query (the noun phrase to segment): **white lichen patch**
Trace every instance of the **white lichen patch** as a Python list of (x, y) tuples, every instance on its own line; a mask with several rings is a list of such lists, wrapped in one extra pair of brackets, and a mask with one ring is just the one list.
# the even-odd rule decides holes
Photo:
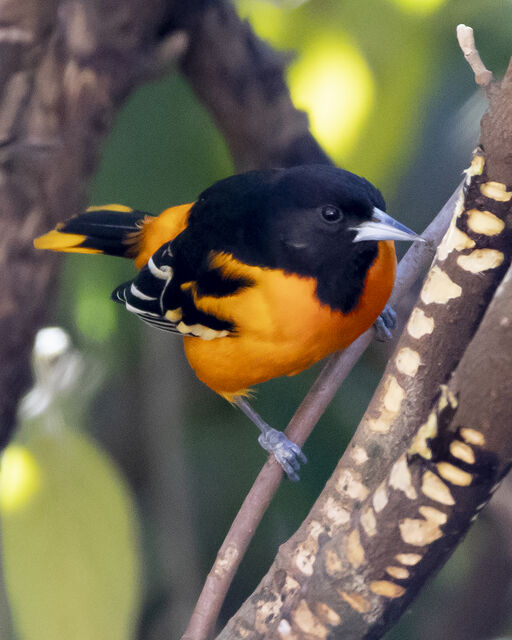
[(469, 486), (472, 481), (472, 475), (469, 473), (447, 462), (439, 462), (436, 466), (440, 476), (452, 484), (458, 486)]
[(349, 511), (344, 508), (330, 495), (325, 502), (321, 510), (323, 514), (332, 524), (336, 526), (340, 526), (348, 523), (350, 519), (350, 515)]
[(460, 255), (457, 259), (457, 263), (460, 268), (471, 273), (481, 273), (488, 270), (497, 268), (503, 263), (504, 257), (503, 252), (493, 249), (477, 249), (466, 255)]
[(464, 170), (464, 173), (470, 178), (476, 175), (482, 175), (485, 164), (485, 160), (483, 155), (477, 154), (473, 158), (470, 167)]
[(306, 601), (302, 599), (292, 615), (293, 623), (303, 632), (313, 638), (318, 638), (322, 639), (326, 638), (329, 632), (328, 628), (312, 613)]
[(356, 466), (359, 466), (363, 464), (368, 461), (368, 455), (366, 450), (362, 447), (358, 445), (354, 445), (350, 451), (350, 455)]
[(370, 590), (374, 593), (380, 596), (392, 599), (398, 598), (405, 594), (405, 588), (390, 581), (381, 580), (379, 581), (374, 581), (370, 583)]
[(360, 594), (356, 592), (349, 593), (341, 590), (342, 589), (337, 589), (337, 591), (344, 601), (348, 603), (353, 609), (359, 613), (365, 613), (369, 611), (372, 605)]
[(386, 572), (392, 577), (396, 579), (403, 580), (408, 579), (410, 574), (408, 570), (403, 567), (391, 566), (386, 567)]
[(470, 428), (465, 427), (460, 429), (460, 434), (464, 441), (469, 444), (482, 447), (485, 443), (485, 437), (483, 433), (477, 430)]
[(440, 538), (443, 534), (438, 523), (432, 520), (406, 518), (399, 523), (400, 533), (403, 541), (407, 544), (415, 546), (425, 546)]
[(325, 569), (328, 575), (332, 577), (340, 577), (343, 572), (343, 563), (337, 552), (331, 549), (327, 549), (325, 553), (324, 559), (324, 563)]
[(390, 473), (389, 484), (392, 488), (403, 492), (407, 498), (413, 500), (417, 498), (417, 493), (413, 485), (410, 471), (405, 453), (403, 454), (393, 466)]
[(493, 181), (488, 182), (484, 183), (480, 186), (480, 190), (482, 194), (486, 197), (494, 200), (500, 202), (509, 202), (512, 197), (512, 192), (507, 191), (506, 185), (502, 183)]
[(221, 577), (231, 570), (233, 563), (237, 561), (239, 554), (239, 550), (237, 545), (231, 542), (226, 548), (223, 553), (219, 554), (214, 564), (213, 571), (217, 576)]
[(388, 375), (384, 383), (383, 390), (380, 403), (379, 414), (376, 418), (371, 418), (368, 422), (370, 429), (377, 433), (388, 433), (394, 420), (400, 412), (401, 405), (405, 397), (405, 390), (400, 385), (394, 375)]
[(458, 216), (454, 215), (451, 221), (448, 229), (444, 236), (442, 241), (437, 250), (437, 259), (440, 261), (444, 261), (452, 251), (461, 251), (465, 249), (472, 249), (475, 245), (475, 241), (471, 239), (468, 235), (459, 229), (456, 225)]
[(296, 579), (289, 575), (287, 575), (284, 584), (281, 589), (281, 595), (283, 599), (288, 598), (286, 597), (293, 596), (300, 588), (300, 583)]
[(475, 241), (471, 238), (464, 232), (459, 229), (460, 228), (455, 227), (453, 235), (451, 241), (451, 245), (449, 248), (449, 252), (454, 250), (459, 252), (465, 249), (472, 249), (475, 245)]
[(405, 391), (399, 384), (394, 376), (389, 376), (387, 382), (387, 386), (383, 401), (384, 408), (389, 412), (397, 415), (400, 410), (401, 404), (405, 396)]
[[(235, 623), (234, 627), (234, 631), (236, 635), (237, 639), (244, 640), (248, 638), (253, 630), (252, 626), (250, 630), (245, 622), (241, 621)], [(297, 636), (294, 634), (287, 636), (287, 640), (298, 640)]]
[(440, 389), (441, 393), (438, 402), (438, 411), (441, 412), (450, 405), (454, 410), (458, 405), (457, 399), (454, 394), (450, 390), (448, 386), (441, 384)]
[(360, 520), (361, 524), (367, 536), (372, 537), (377, 533), (377, 523), (373, 509), (369, 507), (363, 511)]
[(376, 490), (373, 496), (372, 502), (375, 512), (380, 513), (386, 506), (388, 502), (389, 498), (388, 493), (385, 482), (383, 482)]
[(426, 471), (423, 476), (421, 489), (424, 495), (434, 501), (444, 505), (451, 506), (455, 504), (455, 501), (447, 485), (436, 475), (430, 471)]
[(448, 517), (445, 513), (435, 508), (430, 506), (425, 506), (423, 505), (418, 508), (420, 513), (426, 520), (430, 520), (437, 523), (439, 525), (444, 525), (447, 521)]
[(438, 431), (438, 423), (436, 411), (432, 410), (428, 417), (427, 421), (420, 427), (408, 450), (408, 455), (419, 455), (425, 459), (430, 460), (432, 457), (432, 451), (430, 447), (429, 440), (436, 438)]
[(415, 553), (400, 553), (395, 556), (395, 559), (402, 564), (409, 566), (414, 566), (420, 562), (423, 556), (419, 554)]
[(316, 608), (316, 612), (319, 618), (324, 622), (332, 626), (336, 626), (340, 624), (342, 618), (330, 607), (324, 603), (317, 603)]
[(293, 553), (293, 561), (300, 572), (307, 576), (312, 576), (314, 569), (314, 564), (316, 560), (319, 546), (317, 540), (309, 537), (303, 542), (298, 544)]
[(347, 559), (354, 568), (357, 568), (362, 565), (365, 561), (365, 555), (364, 550), (361, 544), (358, 530), (354, 529), (347, 538), (346, 553)]
[(279, 624), (277, 630), (279, 635), (283, 638), (290, 639), (292, 634), (292, 629), (290, 624), (286, 619), (282, 619)]
[(450, 443), (450, 452), (452, 456), (457, 458), (468, 464), (475, 464), (475, 455), (473, 449), (469, 445), (458, 440), (455, 440)]
[(462, 288), (451, 279), (441, 268), (436, 265), (430, 271), (420, 294), (421, 299), (426, 305), (431, 304), (446, 304), (451, 300), (460, 297), (462, 293)]
[(307, 535), (311, 537), (316, 540), (318, 540), (319, 536), (327, 531), (325, 526), (321, 522), (317, 520), (312, 520), (309, 524), (307, 530)]
[(461, 189), (457, 200), (449, 226), (438, 248), (436, 253), (438, 260), (443, 261), (454, 248), (454, 244), (458, 241), (453, 237), (457, 230), (457, 221), (464, 211), (464, 191)]
[(408, 347), (401, 348), (396, 356), (395, 363), (398, 371), (403, 374), (411, 377), (415, 376), (421, 363), (421, 358), (418, 352)]
[(336, 488), (339, 493), (347, 495), (354, 500), (364, 501), (367, 497), (369, 493), (369, 489), (361, 482), (357, 474), (348, 469), (343, 469), (339, 475), (336, 482)]
[(414, 308), (407, 325), (407, 330), (410, 336), (415, 339), (419, 339), (426, 335), (432, 334), (435, 324), (434, 318), (426, 315), (422, 309)]
[(419, 455), (429, 461), (432, 457), (432, 452), (429, 441), (433, 440), (438, 435), (438, 420), (437, 415), (449, 406), (455, 409), (458, 403), (456, 398), (446, 385), (440, 385), (440, 395), (436, 407), (430, 413), (426, 421), (419, 429), (408, 450), (408, 455)]
[(378, 418), (369, 419), (368, 424), (371, 430), (376, 433), (382, 434), (388, 433), (391, 427), (392, 421), (385, 416), (381, 414)]
[(467, 222), (470, 229), (475, 233), (488, 236), (495, 236), (502, 232), (505, 227), (505, 222), (491, 212), (486, 210), (482, 211), (477, 209), (471, 209), (466, 212), (468, 217)]
[(277, 597), (269, 598), (256, 602), (254, 628), (259, 633), (264, 633), (268, 628), (269, 622), (276, 619), (279, 614), (281, 607), (281, 599)]

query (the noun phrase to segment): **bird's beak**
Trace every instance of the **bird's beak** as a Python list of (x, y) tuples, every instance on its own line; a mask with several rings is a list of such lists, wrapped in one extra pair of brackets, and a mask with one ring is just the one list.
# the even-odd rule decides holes
[(423, 239), (410, 229), (379, 209), (374, 206), (373, 211), (372, 219), (350, 229), (357, 232), (353, 242), (370, 241), (396, 240), (417, 241), (415, 240), (423, 241)]

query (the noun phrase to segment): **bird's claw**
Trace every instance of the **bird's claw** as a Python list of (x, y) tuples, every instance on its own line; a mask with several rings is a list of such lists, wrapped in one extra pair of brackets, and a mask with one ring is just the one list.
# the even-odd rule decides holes
[(307, 462), (307, 459), (298, 445), (289, 440), (283, 432), (270, 427), (266, 432), (261, 434), (258, 438), (259, 444), (267, 451), (272, 454), (283, 469), (289, 479), (295, 482), (299, 481), (298, 471), (301, 465)]
[(386, 305), (374, 324), (376, 331), (376, 339), (384, 342), (392, 340), (393, 336), (392, 332), (396, 327), (396, 320), (397, 316), (396, 313), (390, 305)]

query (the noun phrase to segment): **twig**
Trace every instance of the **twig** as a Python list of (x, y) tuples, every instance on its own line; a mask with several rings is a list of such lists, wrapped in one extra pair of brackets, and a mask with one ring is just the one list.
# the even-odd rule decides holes
[[(182, 640), (204, 640), (210, 637), (226, 594), (253, 535), (279, 485), (282, 475), (282, 469), (271, 456), (264, 465), (235, 518), (218, 553), (216, 560), (208, 576)], [(302, 447), (338, 389), (373, 339), (374, 333), (373, 327), (341, 353), (332, 355), (288, 425), (285, 434)], [(435, 248), (439, 243), (447, 228), (460, 190), (460, 185), (422, 235), (426, 243), (413, 245), (399, 264), (395, 285), (390, 302), (395, 305), (428, 267), (432, 259)]]
[(493, 75), (491, 71), (487, 69), (481, 58), (476, 46), (475, 42), (473, 29), (463, 24), (457, 25), (457, 37), (459, 44), (464, 56), (474, 73), (476, 84), (486, 89), (491, 83), (493, 79)]

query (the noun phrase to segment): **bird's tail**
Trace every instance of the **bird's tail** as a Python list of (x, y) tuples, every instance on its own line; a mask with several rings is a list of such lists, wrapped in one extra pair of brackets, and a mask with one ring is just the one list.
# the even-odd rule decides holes
[(149, 214), (121, 205), (112, 204), (96, 207), (90, 207), (85, 213), (75, 216), (64, 222), (58, 224), (55, 229), (34, 240), (34, 246), (39, 249), (48, 249), (61, 252), (92, 253), (134, 258), (137, 253), (142, 228), (146, 219), (151, 218)]

